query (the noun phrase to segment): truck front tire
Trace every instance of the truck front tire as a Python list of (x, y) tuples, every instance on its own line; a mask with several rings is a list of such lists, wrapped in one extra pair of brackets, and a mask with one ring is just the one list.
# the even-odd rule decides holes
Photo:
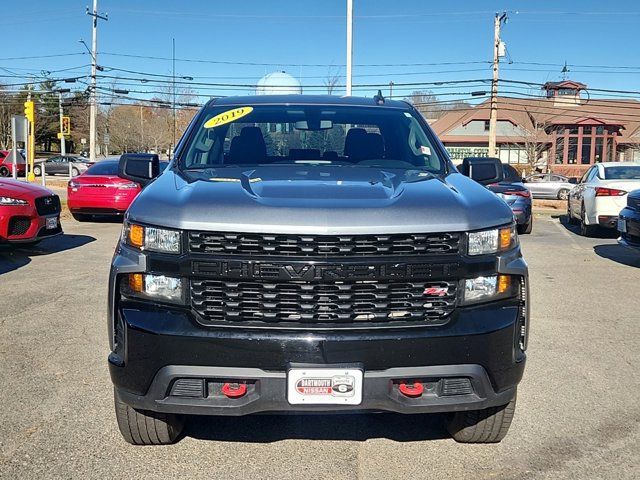
[(116, 392), (114, 392), (114, 399), (116, 416), (119, 429), (124, 439), (129, 443), (133, 445), (163, 445), (175, 443), (183, 428), (183, 420), (180, 416), (169, 414), (139, 410), (134, 409), (120, 400)]
[(513, 399), (506, 405), (481, 410), (477, 410), (456, 412), (448, 416), (446, 423), (447, 429), (451, 435), (457, 442), (464, 443), (495, 443), (499, 442), (506, 436), (512, 421), (514, 415), (516, 403), (516, 396), (514, 395)]

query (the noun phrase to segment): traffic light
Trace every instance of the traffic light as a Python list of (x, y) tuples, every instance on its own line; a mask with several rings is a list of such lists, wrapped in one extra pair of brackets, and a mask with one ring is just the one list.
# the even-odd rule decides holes
[(34, 102), (32, 101), (27, 101), (25, 102), (24, 103), (24, 112), (26, 117), (29, 122), (33, 123), (34, 121)]
[(68, 116), (63, 116), (62, 119), (62, 133), (65, 135), (70, 135), (71, 131), (71, 126), (70, 117)]

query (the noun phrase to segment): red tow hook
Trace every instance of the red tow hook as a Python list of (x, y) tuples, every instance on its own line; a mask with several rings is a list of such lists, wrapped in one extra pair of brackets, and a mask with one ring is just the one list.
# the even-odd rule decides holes
[(240, 383), (224, 383), (221, 390), (223, 394), (227, 397), (232, 399), (239, 398), (245, 395), (247, 391), (247, 387), (246, 384)]
[(423, 384), (419, 382), (415, 382), (410, 384), (403, 382), (399, 384), (399, 389), (402, 394), (406, 396), (411, 398), (415, 398), (419, 397), (423, 394), (424, 390)]

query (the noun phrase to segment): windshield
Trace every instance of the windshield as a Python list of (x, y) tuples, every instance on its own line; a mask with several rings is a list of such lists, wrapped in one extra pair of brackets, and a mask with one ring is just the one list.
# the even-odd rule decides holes
[(215, 107), (206, 112), (181, 159), (181, 167), (192, 170), (232, 166), (281, 165), (303, 164), (313, 166), (376, 167), (388, 169), (425, 170), (434, 173), (443, 173), (446, 169), (446, 161), (439, 157), (427, 133), (417, 119), (408, 111), (394, 108), (314, 105), (261, 105), (252, 107)]
[(640, 164), (636, 166), (623, 166), (605, 167), (605, 179), (610, 180), (619, 180), (636, 179), (640, 179)]

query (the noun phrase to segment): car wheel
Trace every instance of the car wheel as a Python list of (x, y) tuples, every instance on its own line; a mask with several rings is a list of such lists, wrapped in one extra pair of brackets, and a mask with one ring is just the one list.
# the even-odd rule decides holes
[(80, 173), (78, 169), (74, 167), (73, 169), (72, 167), (72, 176), (74, 176), (74, 177), (79, 175)]
[(517, 230), (519, 235), (525, 234), (529, 234), (532, 232), (533, 220), (533, 214), (529, 217), (529, 221), (525, 224), (519, 225), (517, 225)]
[(41, 174), (41, 167), (39, 166), (35, 166), (33, 170), (33, 172), (35, 176), (40, 176)]
[(580, 228), (580, 233), (582, 236), (589, 237), (595, 234), (597, 230), (597, 226), (585, 224), (585, 218), (586, 214), (584, 204), (583, 204), (581, 209)]
[(0, 176), (3, 177), (8, 177), (10, 174), (9, 169), (5, 166), (1, 167), (0, 168)]
[(446, 423), (447, 430), (456, 441), (462, 443), (496, 443), (501, 441), (506, 435), (512, 422), (515, 411), (516, 403), (516, 395), (507, 405), (480, 410), (455, 412), (448, 417)]
[(183, 420), (181, 416), (134, 409), (120, 400), (116, 392), (114, 390), (114, 398), (116, 417), (119, 429), (124, 439), (129, 443), (135, 445), (162, 445), (175, 443), (179, 436), (183, 428)]
[(568, 189), (561, 189), (558, 191), (557, 198), (560, 200), (564, 200), (568, 199), (569, 191)]
[(78, 213), (72, 213), (72, 215), (75, 220), (79, 222), (83, 222), (91, 220), (91, 215)]

